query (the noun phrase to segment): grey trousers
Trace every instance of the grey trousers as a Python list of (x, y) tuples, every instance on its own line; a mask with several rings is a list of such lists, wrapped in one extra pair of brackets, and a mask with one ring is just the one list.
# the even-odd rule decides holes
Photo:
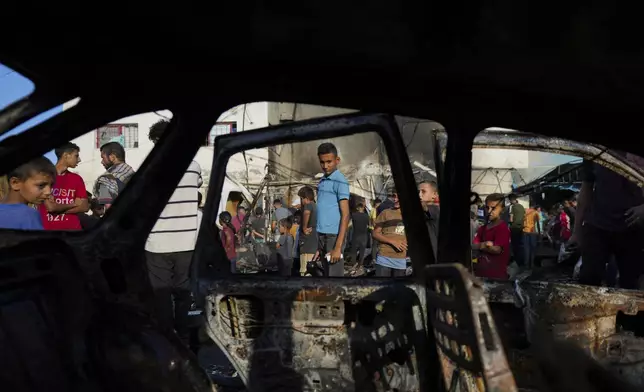
[[(331, 252), (334, 249), (338, 236), (334, 234), (326, 234), (318, 233), (318, 247), (320, 254), (320, 259), (322, 263), (324, 270), (324, 277), (344, 277), (344, 258), (335, 263), (328, 262), (325, 256), (326, 254)], [(343, 247), (342, 251), (344, 251), (344, 242)]]

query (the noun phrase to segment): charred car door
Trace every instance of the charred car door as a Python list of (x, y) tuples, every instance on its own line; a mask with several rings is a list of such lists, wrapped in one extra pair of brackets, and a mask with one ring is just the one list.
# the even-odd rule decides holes
[[(642, 321), (640, 312), (644, 309), (641, 291), (581, 285), (573, 279), (573, 267), (580, 255), (568, 266), (565, 262), (557, 263), (557, 249), (551, 254), (555, 262), (551, 265), (543, 265), (520, 274), (513, 280), (504, 281), (483, 279), (483, 288), (503, 340), (510, 365), (519, 387), (527, 390), (538, 389), (541, 382), (537, 363), (533, 354), (534, 332), (539, 326), (547, 325), (556, 339), (572, 342), (586, 350), (597, 361), (636, 386), (642, 387), (641, 371)], [(563, 188), (579, 190), (575, 183), (582, 180), (574, 174), (580, 170), (582, 159), (606, 168), (639, 187), (644, 186), (644, 168), (637, 157), (624, 154), (599, 145), (503, 129), (488, 129), (478, 134), (473, 140), (472, 151), (478, 150), (484, 153), (494, 151), (505, 160), (504, 154), (536, 152), (575, 158), (562, 161), (561, 165), (550, 169), (542, 169), (535, 179), (526, 181), (510, 189), (508, 184), (501, 184), (488, 188), (496, 192), (515, 192), (520, 195), (540, 194), (550, 187), (561, 188), (569, 177), (573, 178)], [(444, 150), (448, 142), (442, 132), (435, 132), (437, 143)], [(476, 160), (472, 158), (472, 187), (481, 186), (474, 176)], [(505, 169), (516, 170), (512, 165), (505, 163)], [(489, 170), (487, 166), (479, 166), (479, 170)], [(471, 152), (459, 151), (464, 154)]]
[[(424, 284), (421, 277), (426, 265), (434, 260), (411, 168), (399, 130), (392, 116), (359, 114), (284, 125), (218, 137), (206, 207), (197, 247), (196, 259), (200, 264), (199, 281), (201, 294), (206, 296), (205, 311), (209, 336), (223, 349), (249, 390), (377, 390), (414, 390), (438, 384), (438, 367), (428, 339)], [(220, 196), (227, 164), (233, 154), (273, 145), (310, 141), (359, 134), (375, 132), (383, 139), (399, 194), (403, 220), (406, 227), (408, 251), (417, 276), (398, 278), (335, 278), (250, 276), (231, 274), (229, 262), (219, 241), (215, 241), (216, 206), (220, 205)]]

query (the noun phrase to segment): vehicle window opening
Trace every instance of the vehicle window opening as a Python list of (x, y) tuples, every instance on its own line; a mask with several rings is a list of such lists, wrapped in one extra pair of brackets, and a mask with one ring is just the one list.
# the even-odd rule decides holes
[[(407, 255), (407, 237), (399, 203), (386, 152), (380, 136), (374, 132), (327, 139), (271, 146), (265, 149), (257, 149), (235, 154), (228, 160), (225, 181), (218, 216), (224, 211), (230, 214), (230, 223), (220, 222), (220, 237), (236, 273), (258, 273), (263, 275), (348, 277), (371, 276), (386, 278), (401, 278), (412, 274), (411, 261)], [(411, 132), (408, 136), (417, 140), (421, 135), (428, 140), (427, 152), (415, 145), (415, 159), (422, 167), (416, 170), (422, 202), (433, 204), (430, 216), (434, 217), (436, 230), (438, 226), (438, 190), (432, 174), (433, 154), (431, 134), (422, 134)], [(437, 245), (437, 231), (432, 240), (432, 245)]]
[[(543, 138), (527, 135), (517, 131), (490, 127), (475, 138), (472, 153), (472, 191), (476, 196), (471, 211), (472, 261), (473, 271), (480, 277), (505, 280), (528, 270), (535, 271), (557, 267), (571, 267), (568, 279), (601, 284), (603, 279), (580, 274), (582, 255), (578, 239), (591, 229), (581, 229), (577, 215), (591, 209), (587, 204), (596, 202), (597, 198), (587, 199), (578, 207), (584, 184), (595, 183), (594, 176), (600, 176), (602, 184), (611, 183), (610, 188), (624, 194), (596, 205), (587, 217), (595, 222), (584, 227), (620, 228), (623, 232), (629, 222), (618, 222), (609, 216), (620, 218), (629, 207), (620, 212), (615, 204), (620, 202), (633, 203), (635, 198), (641, 198), (641, 193), (631, 181), (640, 182), (643, 172), (641, 162), (636, 162), (631, 154), (620, 152), (601, 146), (561, 139)], [(611, 236), (604, 236), (601, 240), (589, 242), (602, 245), (592, 253), (587, 250), (587, 265), (594, 260), (591, 256), (600, 254), (604, 243), (608, 247)], [(610, 276), (618, 268), (613, 261), (607, 260), (609, 267), (606, 273), (606, 284), (616, 286), (616, 278)], [(636, 285), (636, 278), (621, 282), (631, 288)], [(510, 236), (501, 235), (507, 232), (509, 228)], [(630, 181), (624, 175), (632, 176)], [(593, 193), (594, 185), (588, 192)], [(622, 274), (626, 277), (635, 274)]]
[(616, 317), (616, 332), (627, 331), (633, 333), (637, 337), (644, 337), (644, 311), (640, 311), (633, 315), (629, 315), (619, 310)]
[[(216, 135), (212, 143), (216, 146), (211, 184), (221, 183), (221, 189), (210, 189), (209, 199), (215, 194), (217, 211), (207, 211), (216, 221), (219, 241), (200, 235), (198, 252), (211, 255), (208, 259), (223, 269), (234, 262), (236, 272), (250, 275), (231, 286), (221, 281), (221, 275), (210, 284), (210, 294), (217, 292), (217, 310), (207, 315), (210, 323), (222, 339), (234, 340), (247, 339), (244, 329), (250, 326), (270, 328), (275, 341), (246, 342), (250, 355), (240, 355), (236, 347), (227, 346), (232, 357), (273, 363), (280, 368), (291, 362), (287, 359), (305, 345), (311, 360), (304, 364), (294, 361), (312, 385), (314, 379), (324, 386), (346, 389), (351, 380), (334, 378), (328, 370), (315, 374), (320, 365), (316, 362), (317, 352), (325, 358), (322, 368), (332, 362), (343, 361), (358, 352), (359, 358), (352, 357), (352, 362), (367, 371), (365, 380), (359, 373), (354, 374), (356, 383), (372, 383), (375, 371), (382, 370), (380, 384), (392, 383), (390, 390), (408, 390), (398, 384), (411, 382), (417, 374), (414, 352), (426, 335), (420, 306), (381, 295), (368, 296), (379, 300), (362, 300), (368, 292), (348, 290), (338, 299), (338, 293), (315, 292), (315, 299), (292, 299), (299, 292), (293, 280), (280, 277), (302, 277), (298, 262), (280, 264), (280, 259), (290, 259), (290, 241), (279, 243), (282, 236), (296, 238), (301, 231), (291, 232), (294, 226), (302, 227), (306, 194), (300, 191), (308, 185), (317, 208), (320, 203), (320, 181), (334, 181), (321, 165), (318, 149), (324, 143), (334, 144), (340, 161), (338, 168), (349, 184), (340, 201), (346, 196), (350, 213), (358, 212), (367, 215), (363, 221), (351, 218), (348, 235), (340, 253), (346, 265), (360, 259), (373, 260), (371, 249), (373, 225), (369, 213), (384, 203), (380, 212), (394, 209), (400, 178), (393, 179), (389, 159), (378, 133), (363, 133), (364, 126), (348, 137), (348, 128), (326, 139), (310, 140), (306, 136), (294, 143), (276, 142), (270, 139), (283, 138), (292, 129), (280, 127), (254, 133), (259, 139), (246, 138), (242, 133), (252, 128), (242, 126), (238, 118), (237, 134)], [(438, 193), (432, 191), (436, 180), (432, 132), (422, 132), (427, 122), (415, 126), (412, 119), (407, 119), (401, 147), (412, 151), (414, 184), (409, 172), (402, 177), (410, 182), (411, 208), (417, 208), (421, 202), (420, 183), (429, 191), (428, 199), (438, 207)], [(232, 293), (255, 293), (260, 300), (252, 315), (242, 310), (241, 296)], [(261, 111), (249, 104), (245, 111), (257, 129), (264, 127)], [(401, 218), (393, 217), (387, 226), (396, 227), (402, 223), (398, 233), (401, 241), (396, 243), (404, 250), (407, 233)], [(408, 260), (405, 256), (398, 275), (388, 274), (388, 278), (405, 278), (411, 273)], [(344, 340), (346, 334), (365, 333), (367, 346)], [(377, 276), (373, 265), (369, 273), (353, 274), (351, 269), (344, 268), (341, 277)], [(308, 286), (319, 287), (319, 279), (305, 279), (301, 281), (308, 293)], [(276, 289), (262, 294), (260, 282), (271, 283)], [(298, 254), (314, 254), (320, 250), (318, 241), (313, 241), (313, 251)], [(414, 313), (413, 317), (404, 310), (398, 318), (397, 311), (406, 305)], [(351, 241), (366, 231), (366, 242)], [(300, 112), (299, 107), (288, 111), (293, 118)], [(214, 258), (222, 249), (226, 251), (226, 258)], [(282, 355), (264, 354), (270, 351), (280, 351)], [(238, 236), (229, 245), (230, 233)], [(280, 119), (272, 119), (270, 124), (279, 125)], [(311, 345), (299, 342), (313, 338)], [(228, 232), (226, 242), (221, 234), (224, 230)], [(292, 342), (294, 353), (287, 353)], [(279, 340), (280, 348), (272, 349)], [(240, 145), (246, 146), (244, 151), (238, 150)], [(295, 120), (283, 116), (286, 122)], [(225, 177), (220, 175), (225, 165)], [(385, 285), (373, 289), (379, 292)], [(410, 295), (418, 296), (414, 288)], [(235, 108), (240, 114), (244, 108)], [(287, 252), (278, 252), (286, 246)], [(230, 121), (236, 118), (230, 113)]]
[(374, 325), (373, 324), (378, 312), (376, 308), (378, 302), (369, 300), (362, 300), (357, 303), (352, 303), (352, 301), (344, 301), (345, 313), (345, 317), (344, 324), (348, 326), (356, 324), (369, 327)]
[[(593, 144), (502, 129), (487, 129), (475, 138), (472, 150), (471, 189), (481, 199), (474, 198), (471, 213), (474, 273), (482, 279), (488, 291), (489, 306), (499, 332), (498, 336), (508, 354), (508, 358), (519, 387), (528, 388), (539, 376), (524, 365), (534, 342), (530, 341), (536, 323), (548, 319), (555, 327), (555, 338), (573, 342), (589, 352), (594, 359), (639, 386), (641, 382), (638, 375), (631, 373), (625, 361), (644, 334), (644, 311), (638, 312), (636, 290), (643, 289), (641, 239), (644, 232), (644, 159), (631, 153)], [(490, 223), (492, 212), (506, 225), (503, 238), (509, 251), (506, 255), (507, 267), (493, 271), (488, 267), (499, 258), (485, 256), (475, 245), (483, 243), (475, 239), (485, 231), (478, 230)], [(604, 326), (598, 329), (584, 329), (578, 324), (579, 306), (583, 308), (583, 322)], [(518, 305), (507, 303), (508, 295), (518, 301)], [(495, 342), (486, 342), (484, 347), (491, 349)], [(488, 201), (500, 201), (498, 209)], [(482, 330), (485, 335), (485, 320), (480, 320)], [(494, 248), (498, 238), (490, 238)], [(611, 308), (615, 319), (610, 324)], [(495, 194), (495, 200), (485, 200)], [(492, 333), (494, 325), (488, 320)]]
[[(40, 174), (51, 173), (51, 183), (37, 195), (8, 198), (8, 176), (0, 177), (0, 195), (7, 204), (23, 204), (30, 208), (12, 221), (1, 219), (3, 228), (17, 228), (29, 230), (66, 231), (89, 230), (99, 226), (105, 215), (154, 146), (154, 142), (150, 135), (154, 127), (165, 124), (172, 113), (165, 111), (136, 114), (93, 129), (88, 129), (86, 133), (74, 139), (61, 144), (43, 157), (27, 162), (21, 162), (21, 166), (38, 167)], [(164, 251), (179, 243), (190, 242), (168, 240), (169, 236), (176, 235), (176, 220), (166, 219), (167, 212), (159, 221), (146, 244), (146, 250)], [(0, 139), (22, 132), (78, 104), (81, 98), (76, 98), (32, 118), (6, 133)], [(132, 227), (135, 217), (129, 216), (116, 223), (125, 229)], [(185, 188), (180, 196), (190, 196), (196, 200), (197, 188), (193, 193)], [(195, 215), (198, 206), (194, 203), (194, 212), (181, 211), (178, 216)], [(180, 229), (186, 229), (184, 220)]]

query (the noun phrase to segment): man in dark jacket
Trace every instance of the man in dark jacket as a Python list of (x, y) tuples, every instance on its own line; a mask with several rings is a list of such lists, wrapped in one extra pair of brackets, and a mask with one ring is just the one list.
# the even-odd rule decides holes
[(525, 208), (520, 204), (519, 204), (517, 195), (511, 194), (508, 198), (510, 202), (510, 206), (508, 207), (509, 217), (509, 223), (511, 235), (511, 246), (514, 259), (518, 266), (522, 267), (525, 265), (523, 243), (523, 229), (525, 214)]
[[(576, 213), (576, 220), (569, 246), (576, 244), (581, 247), (582, 261), (579, 280), (582, 284), (599, 286), (606, 274), (606, 266), (614, 257), (619, 273), (619, 287), (626, 289), (637, 289), (644, 259), (642, 251), (642, 238), (644, 238), (644, 195), (641, 188), (616, 172), (591, 161), (583, 161), (583, 182), (578, 198), (578, 207)], [(607, 280), (614, 280), (610, 276)]]

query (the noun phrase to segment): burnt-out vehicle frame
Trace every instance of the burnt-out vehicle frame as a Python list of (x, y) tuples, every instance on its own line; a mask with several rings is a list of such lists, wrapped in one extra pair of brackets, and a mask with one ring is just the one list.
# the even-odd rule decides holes
[[(586, 6), (495, 2), (399, 2), (366, 8), (363, 4), (291, 3), (226, 2), (218, 5), (218, 15), (247, 15), (242, 27), (238, 18), (217, 18), (217, 34), (213, 34), (212, 11), (184, 1), (168, 7), (139, 4), (106, 7), (86, 18), (73, 3), (57, 3), (51, 8), (7, 4), (7, 21), (2, 26), (11, 43), (0, 50), (1, 61), (35, 82), (35, 92), (7, 108), (0, 116), (0, 133), (77, 96), (81, 103), (33, 129), (0, 143), (0, 169), (4, 171), (112, 120), (152, 110), (169, 109), (176, 115), (171, 132), (158, 144), (101, 225), (89, 233), (37, 233), (3, 232), (0, 242), (3, 265), (16, 264), (2, 284), (2, 298), (49, 298), (55, 317), (46, 318), (50, 329), (16, 330), (32, 356), (22, 357), (2, 346), (2, 385), (16, 391), (27, 380), (26, 390), (160, 390), (205, 390), (209, 387), (192, 360), (173, 339), (156, 333), (142, 309), (149, 297), (139, 253), (150, 229), (219, 113), (244, 102), (265, 101), (303, 102), (438, 120), (449, 132), (440, 185), (442, 209), (438, 261), (469, 263), (469, 209), (471, 146), (479, 131), (493, 125), (598, 144), (644, 156), (644, 135), (639, 130), (644, 89), (641, 70), (644, 47), (634, 27), (640, 14), (616, 2), (595, 2)], [(554, 319), (553, 325), (587, 319), (589, 331), (603, 321), (609, 332), (615, 310), (634, 313), (640, 293), (537, 282), (521, 284), (525, 289), (536, 288), (529, 309), (539, 309), (540, 292), (549, 300), (559, 297), (574, 318)], [(505, 325), (502, 314), (515, 314), (514, 291), (509, 283), (488, 290), (493, 307), (502, 308), (496, 324)], [(44, 319), (27, 301), (1, 302), (22, 317), (20, 326), (29, 326), (29, 316)], [(137, 20), (137, 29), (102, 29), (122, 20)], [(24, 23), (24, 14), (37, 21), (39, 29), (12, 26), (11, 19)], [(232, 62), (221, 50), (235, 44), (241, 48)], [(562, 370), (571, 364), (563, 358), (551, 358)], [(609, 355), (620, 354), (623, 345), (609, 345)], [(43, 32), (63, 35), (65, 39), (43, 39)], [(20, 284), (16, 277), (24, 278), (25, 290), (11, 291)], [(93, 343), (93, 352), (82, 351), (83, 343)], [(518, 336), (525, 331), (521, 317), (517, 334), (501, 336)], [(608, 318), (585, 317), (604, 312)], [(86, 353), (97, 359), (88, 365)], [(157, 197), (144, 197), (153, 188)], [(50, 366), (62, 357), (62, 365)]]
[[(410, 164), (393, 116), (356, 114), (285, 125), (218, 138), (205, 214), (195, 257), (195, 292), (200, 300), (204, 298), (208, 334), (227, 355), (250, 390), (367, 390), (373, 388), (417, 390), (437, 382), (432, 334), (438, 338), (442, 364), (449, 362), (468, 368), (449, 352), (452, 340), (443, 341), (450, 326), (436, 327), (445, 323), (445, 309), (455, 310), (433, 295), (422, 282), (429, 276), (423, 272), (433, 261), (433, 254), (427, 246), (427, 234), (415, 192), (401, 192), (405, 223), (414, 229), (409, 231), (410, 254), (416, 274), (414, 278), (389, 281), (378, 279), (285, 279), (233, 276), (228, 273), (227, 260), (213, 230), (228, 158), (237, 152), (273, 145), (343, 136), (365, 132), (376, 132), (385, 142), (397, 188), (416, 189)], [(639, 338), (617, 329), (617, 312), (635, 316), (641, 306), (640, 296), (630, 292), (524, 279), (516, 282), (484, 282), (470, 299), (474, 305), (486, 297), (491, 308), (482, 308), (494, 332), (492, 314), (500, 329), (491, 345), (483, 343), (475, 352), (486, 347), (490, 350), (474, 368), (476, 374), (491, 372), (486, 384), (496, 382), (506, 390), (512, 390), (513, 374), (504, 372), (503, 346), (509, 358), (509, 364), (520, 387), (535, 387), (539, 381), (538, 364), (527, 349), (536, 323), (547, 324), (558, 338), (572, 340), (640, 386), (638, 359)], [(64, 233), (61, 238), (73, 249), (90, 286), (88, 298), (72, 300), (79, 309), (89, 309), (96, 300), (105, 301), (103, 312), (112, 319), (121, 320), (145, 308), (145, 282), (131, 270), (120, 267), (123, 262), (138, 263), (137, 259), (114, 256), (106, 259), (93, 252), (108, 253), (105, 243), (124, 229), (120, 223), (118, 232), (106, 231), (90, 249), (81, 246), (86, 241), (95, 241), (100, 229), (86, 234)], [(636, 183), (642, 183), (641, 169), (603, 147), (516, 132), (486, 131), (474, 139), (473, 148), (526, 149), (568, 154), (593, 160), (620, 173)], [(88, 357), (101, 364), (95, 371), (127, 372), (129, 376), (119, 387), (137, 385), (140, 375), (148, 372), (127, 361), (115, 370), (112, 357), (133, 359), (110, 345), (126, 336), (135, 344), (147, 343), (139, 334), (160, 334), (144, 315), (128, 320), (123, 331), (104, 321), (98, 326), (91, 310), (86, 319), (78, 318), (75, 327), (89, 329), (91, 338)], [(9, 247), (7, 266), (17, 265), (12, 259), (32, 259), (15, 251), (30, 243), (29, 237), (48, 240), (54, 249), (61, 246), (53, 233), (15, 233), (16, 243)], [(75, 266), (68, 267), (68, 259), (55, 268), (40, 255), (33, 254), (34, 266), (57, 280), (68, 281)], [(192, 375), (193, 380), (203, 376), (180, 346), (174, 346), (174, 359), (186, 355), (187, 362), (173, 370)], [(445, 132), (437, 131), (433, 135), (437, 152), (441, 155), (448, 145)], [(74, 290), (87, 290), (77, 283), (64, 291), (63, 299), (75, 298)], [(447, 152), (445, 162), (438, 162), (439, 181), (450, 164)], [(117, 204), (100, 228), (110, 230), (111, 216), (119, 211)], [(24, 282), (31, 282), (31, 267), (22, 267)], [(23, 308), (17, 314), (28, 320), (36, 315)], [(179, 108), (172, 125), (184, 126)], [(462, 328), (467, 311), (460, 307), (458, 312)], [(474, 342), (452, 331), (452, 339)], [(156, 382), (181, 382), (170, 377)], [(162, 338), (147, 348), (158, 348)], [(56, 379), (56, 369), (45, 374)], [(25, 134), (36, 132), (48, 124), (44, 124)], [(481, 324), (469, 332), (480, 331)], [(439, 258), (445, 254), (439, 246)], [(483, 363), (493, 366), (486, 370)]]
[[(199, 277), (200, 284), (205, 286), (199, 297), (207, 296), (206, 307), (209, 335), (225, 351), (246, 385), (252, 390), (369, 390), (374, 388), (374, 373), (384, 389), (414, 390), (431, 383), (431, 366), (429, 362), (424, 288), (410, 279), (396, 280), (338, 278), (328, 279), (297, 278), (283, 279), (233, 277), (226, 273), (228, 263), (225, 257), (211, 257), (222, 250), (219, 244), (211, 241), (212, 235), (204, 227), (200, 233), (195, 259), (201, 261)], [(284, 125), (217, 138), (209, 197), (216, 206), (230, 155), (250, 149), (371, 132), (378, 134), (385, 144), (397, 186), (401, 189), (415, 189), (415, 182), (403, 142), (393, 116), (357, 114)], [(432, 258), (426, 240), (428, 234), (415, 192), (401, 192), (401, 205), (406, 205), (405, 220), (410, 229), (408, 236), (409, 254), (417, 270), (422, 271)], [(215, 212), (206, 208), (205, 213), (213, 223)]]
[[(638, 313), (644, 310), (643, 295), (638, 291), (586, 286), (575, 284), (572, 279), (572, 266), (558, 267), (522, 274), (513, 281), (484, 281), (483, 285), (486, 297), (494, 315), (505, 346), (507, 356), (518, 385), (524, 388), (534, 388), (538, 386), (538, 368), (530, 349), (532, 343), (530, 337), (537, 325), (546, 325), (558, 339), (572, 341), (584, 348), (600, 362), (622, 376), (634, 385), (643, 386), (641, 362), (644, 327)], [(567, 155), (592, 161), (617, 173), (641, 187), (644, 185), (644, 167), (639, 166), (637, 162), (604, 146), (561, 138), (500, 129), (488, 129), (480, 132), (474, 139), (472, 148), (535, 151)], [(435, 131), (435, 141), (440, 151), (444, 151), (447, 144), (447, 133), (440, 131)]]

